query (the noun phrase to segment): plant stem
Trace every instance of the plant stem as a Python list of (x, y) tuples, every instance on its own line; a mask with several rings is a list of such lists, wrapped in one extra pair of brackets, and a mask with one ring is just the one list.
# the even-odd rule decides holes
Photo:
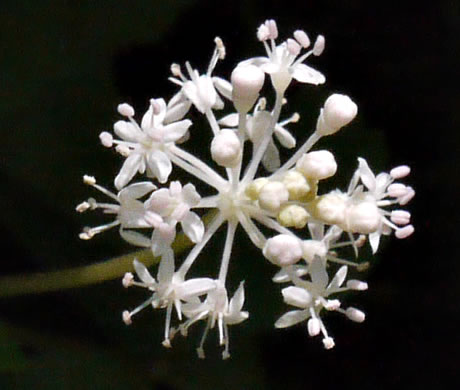
[[(125, 273), (133, 270), (132, 262), (136, 258), (148, 267), (160, 261), (160, 257), (154, 257), (150, 249), (143, 249), (99, 263), (58, 271), (33, 273), (2, 277), (0, 279), (0, 298), (50, 292), (66, 289), (82, 287), (114, 279), (121, 278)], [(177, 235), (176, 239), (172, 246), (175, 253), (178, 254), (193, 245), (183, 233)], [(210, 212), (204, 219), (209, 221)]]

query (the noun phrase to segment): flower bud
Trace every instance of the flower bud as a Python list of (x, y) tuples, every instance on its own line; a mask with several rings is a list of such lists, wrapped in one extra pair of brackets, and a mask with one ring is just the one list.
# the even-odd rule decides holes
[(308, 221), (309, 215), (307, 211), (303, 207), (296, 205), (287, 205), (282, 208), (278, 216), (278, 220), (280, 224), (286, 227), (294, 227), (299, 229), (305, 227)]
[(302, 251), (301, 244), (300, 240), (296, 237), (289, 235), (285, 234), (281, 234), (267, 240), (263, 249), (263, 253), (266, 258), (272, 263), (281, 267), (291, 265), (297, 263), (301, 259), (302, 255)]
[(288, 191), (289, 193), (289, 200), (303, 200), (309, 193), (311, 189), (310, 185), (305, 177), (299, 172), (295, 170), (289, 170), (283, 178), (283, 183)]
[(312, 211), (313, 216), (327, 224), (342, 224), (345, 219), (345, 213), (346, 205), (345, 201), (342, 196), (336, 193), (328, 193), (330, 194), (323, 195), (319, 197), (314, 201)]
[(316, 130), (319, 134), (324, 136), (333, 134), (339, 130), (339, 129), (348, 124), (354, 119), (357, 114), (358, 109), (357, 106), (348, 96), (340, 94), (333, 94), (327, 99), (319, 117)]
[(265, 77), (264, 72), (258, 67), (254, 65), (238, 65), (233, 71), (231, 76), (232, 90), (232, 98), (234, 105), (238, 112), (243, 113), (247, 113), (253, 106), (259, 96), (259, 93), (263, 85)]
[(283, 183), (274, 181), (275, 182), (269, 182), (264, 186), (262, 188), (259, 194), (259, 205), (263, 208), (270, 211), (278, 212), (283, 203), (287, 202), (289, 198), (289, 193)]
[(235, 131), (227, 129), (223, 129), (215, 136), (211, 144), (211, 154), (214, 161), (221, 166), (229, 168), (234, 167), (238, 164), (241, 158), (241, 149), (242, 151), (241, 143)]
[(301, 158), (297, 161), (296, 166), (297, 171), (301, 172), (304, 176), (311, 179), (320, 180), (328, 178), (334, 175), (337, 169), (337, 165), (333, 154), (328, 151), (324, 150), (320, 150), (304, 154)]
[(245, 195), (249, 197), (252, 200), (257, 200), (259, 197), (260, 192), (263, 187), (269, 182), (269, 180), (265, 178), (258, 178), (250, 183), (245, 189)]
[(357, 204), (348, 206), (345, 212), (345, 224), (341, 226), (345, 231), (354, 233), (369, 234), (375, 232), (379, 228), (382, 218), (378, 208), (374, 202), (369, 202), (365, 201)]

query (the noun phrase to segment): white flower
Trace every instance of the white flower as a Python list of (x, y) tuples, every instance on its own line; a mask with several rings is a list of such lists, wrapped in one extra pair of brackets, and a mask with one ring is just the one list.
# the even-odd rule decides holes
[[(366, 202), (373, 205), (381, 216), (377, 228), (369, 234), (369, 240), (374, 253), (378, 250), (381, 234), (390, 234), (392, 228), (396, 231), (396, 238), (405, 238), (412, 234), (414, 230), (413, 226), (409, 224), (410, 220), (410, 213), (403, 210), (389, 211), (382, 208), (395, 204), (404, 205), (411, 200), (415, 193), (411, 187), (398, 183), (394, 183), (395, 178), (402, 178), (409, 174), (410, 170), (409, 167), (398, 167), (392, 170), (390, 174), (384, 172), (375, 176), (369, 167), (365, 159), (358, 158), (359, 164), (349, 188), (348, 193), (354, 202)], [(362, 182), (368, 191), (363, 191), (361, 186), (358, 186), (358, 179)], [(388, 201), (388, 197), (396, 198)]]
[(205, 357), (203, 348), (209, 329), (213, 329), (217, 323), (219, 331), (219, 344), (224, 346), (223, 359), (230, 357), (229, 350), (229, 336), (228, 325), (238, 324), (247, 319), (249, 315), (247, 311), (241, 311), (244, 303), (244, 282), (241, 282), (229, 303), (226, 289), (220, 281), (216, 281), (216, 288), (209, 292), (204, 302), (184, 304), (182, 308), (183, 312), (189, 319), (180, 328), (182, 334), (186, 335), (189, 327), (197, 321), (207, 319), (207, 323), (199, 346), (197, 350), (199, 358)]
[(182, 87), (175, 99), (182, 102), (185, 98), (195, 106), (201, 113), (205, 113), (212, 109), (222, 109), (224, 105), (223, 101), (216, 92), (216, 88), (224, 96), (230, 100), (232, 91), (231, 84), (227, 81), (218, 77), (212, 77), (212, 73), (219, 59), (225, 58), (225, 48), (220, 38), (215, 39), (216, 46), (206, 74), (200, 75), (198, 71), (193, 69), (188, 61), (186, 64), (187, 71), (190, 79), (187, 79), (182, 72), (178, 64), (172, 64), (171, 69), (173, 76), (169, 80)]
[[(342, 249), (352, 246), (356, 257), (368, 234), (373, 251), (377, 250), (380, 235), (396, 230), (396, 238), (405, 238), (413, 232), (409, 212), (388, 207), (407, 204), (414, 195), (412, 188), (395, 181), (407, 176), (411, 170), (406, 166), (395, 167), (387, 174), (373, 175), (364, 159), (359, 159), (359, 167), (353, 176), (347, 192), (336, 190), (323, 194), (322, 182), (336, 173), (338, 166), (332, 153), (322, 150), (310, 152), (319, 139), (344, 127), (357, 115), (357, 105), (346, 95), (334, 94), (327, 99), (317, 121), (316, 128), (298, 149), (283, 164), (277, 143), (288, 149), (296, 147), (296, 140), (285, 127), (300, 118), (297, 113), (282, 121), (282, 111), (287, 102), (283, 95), (292, 80), (316, 85), (325, 82), (324, 75), (302, 63), (309, 55), (321, 55), (326, 40), (320, 35), (310, 51), (300, 52), (310, 47), (310, 40), (304, 31), (296, 30), (292, 37), (277, 46), (278, 30), (275, 21), (268, 20), (258, 28), (257, 35), (268, 55), (242, 61), (234, 70), (231, 77), (232, 83), (213, 75), (218, 60), (225, 58), (225, 49), (219, 37), (206, 73), (201, 74), (186, 61), (187, 77), (176, 64), (171, 65), (172, 80), (181, 90), (166, 103), (163, 99), (153, 99), (139, 126), (134, 120), (134, 109), (125, 103), (118, 106), (118, 112), (127, 119), (116, 123), (114, 129), (118, 139), (108, 132), (100, 133), (100, 141), (106, 147), (114, 147), (126, 159), (114, 182), (120, 192), (116, 195), (97, 185), (94, 178), (85, 176), (85, 181), (113, 199), (115, 203), (99, 203), (91, 199), (79, 205), (77, 211), (100, 208), (116, 218), (109, 224), (85, 230), (80, 237), (88, 238), (113, 226), (119, 226), (122, 237), (132, 244), (151, 248), (155, 256), (161, 256), (157, 277), (153, 278), (142, 264), (136, 261), (134, 266), (140, 282), (129, 271), (121, 281), (124, 287), (137, 286), (150, 289), (152, 296), (132, 311), (123, 312), (124, 323), (131, 324), (132, 316), (147, 306), (166, 309), (164, 345), (170, 347), (170, 341), (179, 329), (185, 335), (192, 324), (201, 320), (207, 321), (198, 351), (199, 356), (204, 357), (203, 346), (209, 330), (218, 326), (220, 344), (224, 346), (223, 358), (229, 357), (228, 326), (243, 322), (249, 315), (243, 310), (244, 288), (242, 282), (229, 301), (226, 282), (239, 227), (270, 262), (280, 269), (273, 279), (277, 283), (291, 283), (281, 291), (285, 302), (297, 309), (283, 315), (276, 323), (276, 327), (288, 327), (306, 319), (309, 334), (313, 336), (322, 333), (324, 346), (329, 349), (335, 342), (328, 334), (320, 316), (323, 309), (341, 312), (353, 321), (362, 322), (366, 315), (356, 308), (341, 309), (341, 303), (334, 295), (347, 290), (366, 291), (367, 283), (356, 280), (345, 281), (348, 265), (362, 270), (368, 263), (340, 258)], [(187, 278), (188, 273), (211, 239), (222, 227), (226, 231), (216, 278)], [(180, 146), (190, 135), (191, 121), (184, 118), (192, 105), (205, 117), (212, 136), (206, 140), (204, 132), (200, 132), (200, 148), (210, 148), (199, 154), (211, 156), (214, 167)], [(174, 166), (212, 190), (203, 199), (193, 185), (173, 181), (159, 189), (150, 182), (127, 185), (138, 172), (166, 184)], [(178, 224), (193, 244), (176, 271), (172, 247)], [(214, 110), (224, 108), (222, 96), (232, 101), (237, 112), (216, 120)], [(263, 96), (265, 73), (270, 75), (275, 94), (273, 103)], [(199, 216), (209, 209), (210, 220), (206, 230)], [(179, 324), (171, 326), (173, 306), (177, 313)], [(330, 282), (329, 275), (337, 268), (333, 262), (341, 266)]]
[(105, 214), (110, 214), (115, 215), (115, 220), (110, 223), (96, 227), (91, 228), (87, 228), (80, 234), (80, 238), (85, 240), (90, 239), (95, 235), (115, 226), (120, 226), (120, 234), (122, 238), (134, 245), (149, 247), (151, 242), (139, 233), (134, 231), (124, 229), (153, 228), (152, 222), (161, 223), (161, 217), (151, 212), (150, 219), (146, 219), (146, 213), (143, 202), (138, 200), (157, 188), (150, 182), (141, 182), (129, 185), (121, 190), (116, 195), (103, 187), (97, 184), (95, 179), (90, 176), (84, 176), (84, 182), (100, 191), (118, 203), (98, 203), (95, 199), (91, 198), (77, 206), (77, 211), (82, 212), (87, 210), (102, 209)]
[(154, 230), (152, 238), (152, 248), (155, 253), (160, 254), (170, 247), (175, 237), (175, 225), (180, 222), (183, 232), (194, 243), (201, 241), (204, 233), (204, 225), (199, 216), (190, 209), (198, 205), (201, 198), (196, 190), (194, 185), (189, 183), (182, 187), (181, 182), (175, 181), (170, 183), (169, 189), (163, 188), (154, 191), (145, 203), (145, 209), (151, 211), (162, 217), (165, 225), (160, 226)]
[[(293, 149), (296, 145), (296, 140), (288, 130), (284, 127), (290, 123), (296, 123), (300, 118), (299, 113), (294, 113), (289, 117), (277, 123), (274, 128), (274, 136), (270, 141), (264, 154), (262, 159), (262, 163), (265, 169), (270, 172), (276, 171), (280, 166), (280, 156), (278, 148), (273, 139), (274, 137), (284, 148)], [(253, 114), (246, 115), (245, 137), (251, 141), (257, 146), (261, 141), (270, 125), (271, 115), (265, 108), (266, 103), (264, 99), (260, 99), (256, 105)], [(237, 113), (227, 115), (219, 120), (218, 123), (229, 128), (237, 128), (239, 125), (239, 118)]]
[[(120, 189), (130, 182), (137, 172), (141, 174), (146, 173), (148, 177), (157, 178), (161, 184), (167, 181), (172, 169), (170, 158), (168, 156), (168, 146), (178, 141), (185, 135), (192, 123), (190, 120), (182, 120), (174, 123), (164, 124), (165, 116), (167, 112), (166, 104), (163, 99), (152, 99), (150, 107), (144, 116), (140, 125), (134, 120), (132, 116), (128, 116), (129, 121), (119, 121), (114, 124), (114, 133), (122, 140), (114, 140), (108, 144), (106, 134), (100, 135), (104, 145), (108, 146), (112, 144), (117, 145), (116, 149), (121, 154), (127, 158), (115, 179), (115, 184), (116, 188)], [(132, 114), (135, 110), (120, 109), (119, 111), (125, 114)]]
[[(300, 309), (287, 312), (276, 321), (275, 327), (279, 328), (283, 328), (292, 326), (303, 321), (308, 320), (308, 331), (311, 337), (323, 333), (323, 342), (327, 350), (334, 346), (333, 340), (329, 335), (320, 316), (321, 311), (325, 309), (329, 311), (337, 311), (342, 313), (352, 320), (358, 322), (362, 322), (365, 318), (364, 313), (354, 308), (348, 308), (346, 311), (340, 308), (341, 302), (336, 299), (326, 299), (329, 295), (348, 290), (350, 287), (341, 287), (346, 277), (347, 271), (347, 266), (343, 266), (339, 269), (330, 283), (324, 262), (317, 256), (308, 267), (308, 272), (311, 278), (311, 282), (299, 279), (296, 281), (296, 285), (285, 288), (281, 291), (285, 302)], [(364, 289), (363, 285), (359, 286)]]
[[(290, 39), (275, 47), (275, 40), (278, 34), (270, 33), (265, 33), (265, 31), (277, 29), (274, 20), (267, 20), (263, 25), (259, 27), (258, 36), (259, 40), (263, 42), (265, 49), (267, 53), (267, 57), (256, 57), (245, 61), (241, 64), (252, 64), (258, 66), (266, 73), (270, 74), (274, 88), (279, 94), (283, 94), (293, 78), (302, 83), (307, 83), (317, 85), (325, 82), (325, 77), (319, 72), (303, 63), (304, 60), (311, 55), (320, 55), (324, 46), (324, 37), (319, 36), (315, 44), (313, 49), (299, 56), (302, 47), (306, 49), (309, 45), (309, 40), (305, 33), (297, 31), (294, 38), (300, 38), (300, 43), (296, 40)], [(270, 45), (266, 42), (270, 40)]]
[(141, 282), (136, 282), (132, 281), (128, 284), (146, 288), (153, 292), (152, 296), (132, 311), (124, 311), (123, 316), (125, 323), (130, 324), (132, 316), (151, 304), (155, 308), (166, 308), (167, 310), (163, 346), (170, 347), (170, 335), (171, 315), (172, 307), (175, 307), (178, 319), (182, 320), (182, 306), (183, 302), (199, 302), (198, 297), (207, 293), (215, 288), (215, 282), (209, 278), (198, 278), (190, 279), (185, 281), (179, 272), (175, 272), (174, 257), (172, 250), (168, 250), (163, 255), (158, 270), (157, 279), (153, 278), (145, 266), (136, 260), (134, 260), (134, 267)]

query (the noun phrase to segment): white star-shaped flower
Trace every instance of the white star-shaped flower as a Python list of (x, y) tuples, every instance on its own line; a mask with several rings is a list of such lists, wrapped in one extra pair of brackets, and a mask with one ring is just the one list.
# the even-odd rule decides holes
[(170, 344), (170, 331), (172, 307), (175, 306), (178, 319), (182, 321), (182, 306), (183, 302), (199, 302), (199, 296), (207, 293), (215, 288), (215, 280), (208, 278), (196, 278), (185, 280), (179, 272), (175, 272), (174, 257), (173, 250), (168, 250), (163, 255), (158, 270), (157, 279), (153, 278), (145, 266), (141, 262), (134, 260), (134, 268), (141, 282), (135, 282), (130, 273), (126, 274), (124, 280), (123, 284), (127, 287), (134, 285), (146, 288), (153, 292), (153, 295), (143, 303), (132, 311), (124, 311), (123, 316), (124, 321), (127, 325), (131, 323), (131, 317), (150, 304), (155, 308), (166, 308), (166, 321), (163, 345), (169, 348)]

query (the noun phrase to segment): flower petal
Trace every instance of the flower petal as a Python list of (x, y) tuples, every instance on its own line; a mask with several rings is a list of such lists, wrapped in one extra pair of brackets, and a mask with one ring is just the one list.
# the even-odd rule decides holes
[(198, 215), (193, 212), (189, 212), (186, 216), (181, 222), (182, 228), (185, 234), (192, 242), (196, 243), (201, 241), (203, 237), (205, 228), (203, 223)]
[(282, 294), (285, 302), (289, 305), (305, 309), (310, 306), (312, 302), (312, 295), (305, 289), (300, 287), (290, 286), (282, 290)]
[(133, 262), (134, 270), (135, 268), (136, 273), (141, 281), (148, 285), (152, 285), (156, 283), (155, 279), (153, 278), (149, 272), (144, 264), (135, 259)]
[(292, 326), (305, 320), (309, 318), (310, 317), (310, 313), (306, 310), (293, 310), (295, 311), (290, 311), (281, 316), (275, 323), (275, 327), (278, 328), (284, 328)]
[(195, 279), (190, 279), (180, 284), (180, 286), (176, 291), (180, 298), (181, 299), (186, 301), (193, 297), (199, 296), (207, 293), (215, 288), (215, 280), (208, 278), (193, 278)]
[(190, 120), (186, 119), (178, 122), (175, 122), (165, 126), (163, 130), (163, 143), (173, 142), (177, 141), (185, 135), (188, 129), (192, 123)]
[(292, 135), (291, 133), (281, 126), (277, 125), (276, 124), (274, 131), (274, 133), (277, 139), (283, 147), (290, 149), (295, 147), (296, 145), (296, 140)]
[(142, 154), (134, 152), (133, 151), (126, 159), (120, 171), (116, 177), (114, 183), (116, 188), (119, 190), (125, 186), (134, 176), (139, 169), (141, 162), (143, 158)]
[(137, 199), (142, 197), (149, 193), (157, 188), (153, 183), (147, 181), (145, 182), (141, 182), (130, 185), (124, 188), (118, 193), (118, 197), (123, 201), (129, 199)]
[(229, 309), (230, 315), (240, 312), (243, 306), (245, 298), (244, 289), (244, 282), (241, 282), (238, 288), (231, 299), (229, 305)]
[(320, 290), (325, 289), (328, 283), (329, 278), (323, 261), (316, 255), (309, 267), (309, 271), (313, 284)]
[(143, 235), (143, 234), (130, 230), (126, 230), (122, 228), (121, 227), (119, 231), (122, 238), (129, 243), (136, 246), (145, 247), (147, 248), (151, 246), (151, 240)]
[(335, 275), (327, 288), (327, 290), (334, 290), (340, 287), (343, 283), (346, 277), (348, 268), (345, 264), (344, 266), (343, 266), (339, 269)]
[(377, 252), (379, 245), (381, 233), (382, 232), (379, 231), (369, 234), (369, 242), (371, 246), (373, 254), (374, 254)]
[(226, 80), (222, 78), (218, 77), (212, 77), (213, 84), (220, 94), (229, 100), (232, 100), (232, 84)]
[(362, 158), (358, 158), (359, 164), (359, 170), (360, 178), (363, 184), (372, 192), (374, 192), (376, 188), (376, 180), (375, 176), (369, 167), (366, 160)]
[(298, 64), (294, 66), (292, 71), (291, 76), (296, 80), (303, 83), (307, 83), (316, 85), (324, 83), (326, 79), (324, 75), (318, 71), (304, 64)]
[(238, 114), (237, 113), (234, 113), (227, 115), (222, 118), (218, 121), (219, 124), (225, 127), (237, 127), (239, 122)]
[(266, 150), (262, 160), (262, 163), (264, 167), (267, 171), (272, 172), (276, 171), (280, 166), (281, 162), (280, 161), (280, 157), (279, 152), (272, 139), (269, 143)]
[(167, 181), (170, 174), (172, 170), (172, 166), (171, 162), (168, 157), (165, 153), (159, 150), (154, 150), (147, 155), (147, 163), (149, 171), (152, 176), (157, 178), (160, 183), (164, 183)]
[(175, 268), (174, 259), (174, 254), (172, 250), (167, 250), (162, 256), (159, 267), (157, 277), (159, 284), (167, 283), (171, 283), (173, 277)]

